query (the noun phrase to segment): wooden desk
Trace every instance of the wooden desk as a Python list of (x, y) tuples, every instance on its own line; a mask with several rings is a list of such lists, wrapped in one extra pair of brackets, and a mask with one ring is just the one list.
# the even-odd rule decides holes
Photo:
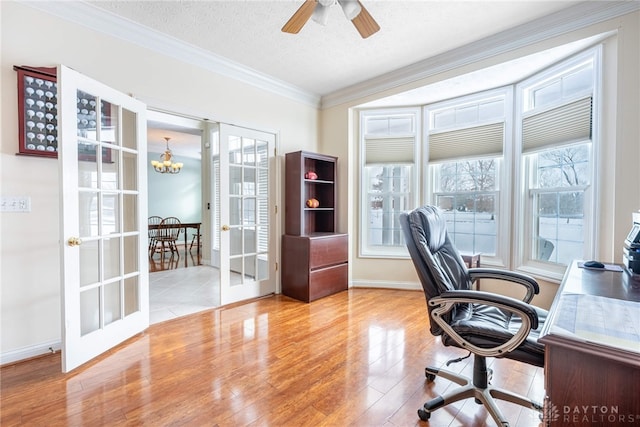
[[(197, 255), (198, 263), (200, 263), (200, 231), (201, 223), (182, 223), (178, 225), (162, 225), (163, 228), (179, 228), (184, 229), (185, 252), (187, 249), (187, 241), (188, 243), (187, 230), (188, 228), (192, 228), (196, 230), (197, 248)], [(149, 224), (148, 229), (152, 230), (161, 228), (161, 224)]]
[(609, 426), (640, 425), (640, 396), (638, 389), (640, 382), (640, 340), (636, 352), (633, 348), (627, 350), (607, 344), (602, 340), (594, 339), (590, 341), (572, 334), (562, 333), (557, 325), (567, 323), (567, 311), (563, 312), (562, 308), (568, 306), (567, 301), (582, 296), (596, 296), (616, 300), (640, 302), (640, 288), (633, 284), (629, 275), (625, 272), (597, 271), (580, 268), (575, 261), (568, 269), (551, 307), (548, 319), (541, 333), (540, 342), (545, 343), (545, 387), (546, 391), (544, 419), (549, 426)]

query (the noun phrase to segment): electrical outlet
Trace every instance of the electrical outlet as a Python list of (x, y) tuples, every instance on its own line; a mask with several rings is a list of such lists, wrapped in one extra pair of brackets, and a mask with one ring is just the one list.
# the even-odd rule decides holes
[(31, 198), (28, 196), (20, 196), (8, 197), (2, 196), (0, 199), (0, 212), (31, 212)]

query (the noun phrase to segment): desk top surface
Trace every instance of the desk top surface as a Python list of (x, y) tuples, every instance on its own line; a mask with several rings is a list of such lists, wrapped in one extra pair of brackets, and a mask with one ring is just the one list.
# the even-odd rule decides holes
[(621, 272), (580, 268), (576, 261), (566, 271), (564, 278), (551, 307), (548, 318), (541, 332), (540, 342), (583, 349), (588, 352), (603, 352), (616, 359), (640, 365), (640, 283), (634, 281), (626, 271)]
[(569, 293), (598, 296), (629, 301), (640, 302), (640, 277), (635, 283), (629, 273), (625, 271), (619, 272), (615, 271), (587, 269), (578, 267), (578, 262), (574, 261), (565, 274), (562, 284), (558, 291), (558, 295)]

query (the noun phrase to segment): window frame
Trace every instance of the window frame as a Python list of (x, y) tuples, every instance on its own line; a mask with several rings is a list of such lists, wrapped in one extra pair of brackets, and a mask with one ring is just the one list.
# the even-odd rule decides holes
[[(517, 191), (514, 195), (514, 217), (516, 221), (514, 232), (515, 241), (520, 243), (514, 247), (512, 261), (513, 268), (536, 276), (556, 281), (561, 280), (567, 266), (562, 264), (534, 259), (530, 245), (535, 233), (532, 192), (539, 192), (540, 188), (529, 186), (536, 179), (537, 166), (531, 154), (538, 153), (571, 145), (590, 142), (590, 178), (588, 186), (581, 186), (584, 190), (584, 220), (583, 231), (584, 242), (582, 259), (595, 259), (595, 250), (598, 246), (599, 237), (597, 232), (599, 189), (597, 171), (601, 162), (600, 151), (599, 124), (601, 120), (600, 102), (602, 87), (602, 45), (600, 44), (555, 64), (551, 67), (520, 82), (515, 85), (515, 114), (514, 121), (516, 136), (514, 163), (515, 171), (519, 169)], [(573, 141), (528, 153), (523, 153), (522, 134), (523, 120), (528, 116), (567, 104), (590, 94), (592, 98), (592, 131), (590, 140)], [(559, 102), (545, 104), (538, 109), (530, 107), (532, 101), (527, 91), (531, 93), (548, 82), (568, 75), (586, 61), (593, 61), (593, 86), (591, 90), (578, 93), (568, 97), (561, 95)], [(529, 108), (525, 111), (527, 103)]]
[(370, 181), (369, 173), (366, 162), (366, 141), (372, 139), (384, 139), (384, 136), (373, 136), (365, 133), (367, 119), (373, 117), (412, 116), (414, 127), (412, 134), (400, 134), (388, 135), (387, 139), (410, 138), (414, 138), (413, 150), (413, 163), (397, 163), (379, 164), (388, 166), (411, 165), (410, 176), (408, 180), (408, 189), (410, 210), (419, 206), (421, 192), (420, 188), (421, 162), (421, 111), (421, 107), (403, 107), (397, 108), (359, 110), (359, 123), (360, 127), (359, 138), (359, 194), (359, 221), (358, 256), (362, 258), (399, 258), (404, 259), (409, 257), (406, 245), (396, 246), (373, 246), (369, 241), (369, 213), (368, 204), (369, 190), (368, 186)]
[[(512, 169), (513, 131), (514, 84), (502, 87), (474, 93), (470, 95), (458, 97), (444, 101), (423, 106), (423, 121), (429, 125), (424, 128), (424, 146), (425, 156), (424, 163), (428, 171), (427, 175), (429, 180), (424, 182), (424, 189), (423, 200), (435, 204), (438, 192), (434, 190), (438, 180), (436, 166), (445, 161), (430, 162), (428, 157), (430, 128), (432, 122), (430, 116), (432, 112), (460, 105), (467, 105), (500, 98), (504, 99), (504, 115), (502, 119), (504, 126), (504, 138), (502, 155), (496, 166), (498, 177), (494, 191), (497, 205), (496, 213), (500, 219), (497, 229), (495, 256), (482, 255), (482, 261), (484, 265), (502, 268), (508, 268), (510, 260), (509, 256), (511, 245), (509, 237), (512, 224), (511, 220), (509, 199), (512, 192), (512, 180), (508, 179), (507, 172)], [(496, 123), (498, 118), (485, 121), (479, 121), (472, 126)], [(437, 130), (442, 131), (456, 129), (456, 127), (448, 127)], [(476, 160), (481, 157), (475, 156), (467, 158)], [(451, 161), (459, 161), (465, 158), (451, 159)], [(471, 127), (467, 124), (457, 128)]]

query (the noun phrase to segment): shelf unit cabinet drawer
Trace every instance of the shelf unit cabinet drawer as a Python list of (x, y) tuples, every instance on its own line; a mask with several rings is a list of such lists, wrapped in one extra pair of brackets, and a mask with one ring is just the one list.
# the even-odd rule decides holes
[(348, 261), (348, 246), (347, 235), (333, 235), (329, 236), (316, 238), (313, 237), (309, 239), (309, 268), (313, 270), (324, 267), (343, 263)]
[(347, 290), (348, 270), (348, 264), (344, 263), (344, 264), (337, 265), (312, 271), (309, 274), (309, 289), (308, 301), (312, 301), (341, 291)]

